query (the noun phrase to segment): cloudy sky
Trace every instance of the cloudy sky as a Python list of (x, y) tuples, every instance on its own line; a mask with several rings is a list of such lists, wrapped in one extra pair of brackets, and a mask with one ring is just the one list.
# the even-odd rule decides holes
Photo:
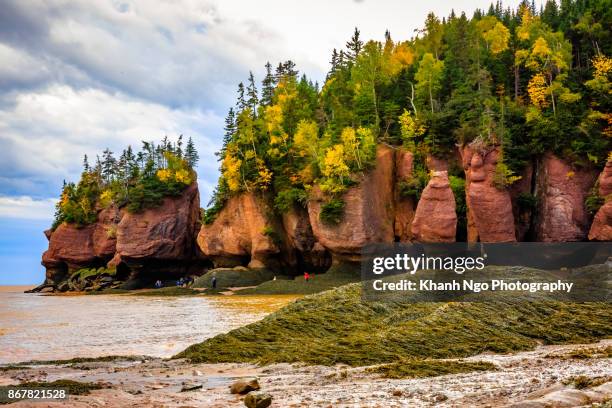
[[(314, 0), (304, 1), (268, 0), (93, 1), (89, 0), (3, 0), (0, 9), (0, 284), (32, 284), (43, 280), (44, 272), (40, 264), (40, 256), (47, 243), (41, 231), (51, 225), (53, 207), (64, 179), (78, 180), (83, 154), (94, 157), (107, 147), (116, 153), (128, 145), (140, 146), (142, 140), (160, 140), (164, 135), (193, 137), (201, 157), (198, 171), (202, 202), (207, 202), (217, 177), (217, 165), (214, 153), (220, 145), (224, 116), (234, 101), (236, 84), (246, 79), (251, 69), (259, 80), (266, 61), (294, 60), (300, 70), (319, 82), (324, 78), (331, 49), (342, 47), (357, 25), (365, 39), (381, 39), (388, 28), (395, 39), (410, 39), (430, 10), (443, 17), (452, 10), (465, 10), (470, 16), (476, 7), (488, 8), (489, 0), (468, 0), (413, 2), (398, 0)], [(514, 8), (518, 0), (507, 3)]]

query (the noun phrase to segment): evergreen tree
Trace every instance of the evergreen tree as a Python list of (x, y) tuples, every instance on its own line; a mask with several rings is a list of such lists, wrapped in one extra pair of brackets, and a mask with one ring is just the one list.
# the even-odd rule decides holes
[(283, 68), (284, 75), (288, 76), (289, 77), (296, 78), (299, 72), (295, 69), (296, 65), (292, 60), (287, 60), (282, 64)]
[(350, 40), (346, 44), (347, 51), (346, 54), (347, 60), (351, 62), (355, 61), (359, 55), (363, 46), (363, 42), (360, 39), (360, 33), (359, 28), (355, 27), (353, 35)]
[(241, 112), (245, 110), (248, 106), (247, 102), (245, 98), (245, 89), (244, 85), (241, 81), (238, 86), (238, 95), (236, 107), (237, 107), (238, 112)]
[(174, 150), (175, 153), (178, 158), (182, 158), (183, 156), (183, 152), (182, 148), (183, 144), (182, 138), (183, 140), (183, 136), (181, 133), (178, 138), (176, 144), (176, 146)]
[(225, 119), (224, 134), (222, 144), (220, 151), (215, 153), (219, 160), (223, 160), (225, 156), (225, 153), (229, 144), (232, 140), (235, 134), (237, 129), (236, 120), (236, 116), (233, 108), (230, 108), (227, 115)]
[(85, 172), (89, 172), (90, 168), (90, 166), (88, 160), (88, 156), (85, 154), (83, 158), (83, 169)]
[(253, 116), (256, 116), (257, 107), (259, 103), (258, 94), (253, 73), (250, 70), (249, 77), (249, 83), (247, 87), (247, 98), (248, 96), (247, 104), (252, 111)]
[(188, 165), (192, 168), (194, 168), (199, 160), (199, 155), (195, 147), (192, 137), (189, 137), (185, 150), (185, 161), (186, 159)]
[(274, 77), (272, 73), (272, 66), (269, 61), (265, 65), (266, 73), (264, 78), (262, 82), (262, 91), (261, 104), (265, 106), (271, 105), (274, 92), (275, 81)]
[(106, 183), (110, 183), (115, 176), (116, 168), (116, 160), (113, 156), (113, 152), (111, 152), (108, 148), (103, 151), (103, 157), (101, 165), (102, 175), (103, 178)]

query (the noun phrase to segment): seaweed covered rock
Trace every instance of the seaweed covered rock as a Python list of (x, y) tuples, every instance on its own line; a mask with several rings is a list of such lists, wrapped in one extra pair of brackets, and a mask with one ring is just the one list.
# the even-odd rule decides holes
[(468, 242), (511, 242), (516, 241), (513, 211), (511, 199), (509, 191), (504, 188), (497, 188), (494, 183), (497, 163), (500, 155), (500, 147), (480, 148), (468, 144), (461, 150), (463, 166), (466, 177), (466, 200), (468, 215)]
[(537, 176), (538, 218), (536, 225), (536, 241), (549, 242), (581, 241), (586, 238), (589, 231), (590, 218), (585, 205), (585, 200), (596, 179), (596, 174), (592, 169), (572, 167), (569, 163), (550, 153), (546, 153), (541, 161)]
[(230, 198), (214, 220), (210, 225), (203, 225), (197, 237), (197, 242), (204, 256), (212, 259), (215, 267), (234, 266), (248, 262), (250, 268), (261, 268), (265, 266), (268, 258), (280, 252), (279, 245), (275, 242), (276, 234), (272, 226), (273, 222), (268, 215), (272, 212), (265, 200), (253, 193), (244, 193)]
[(370, 243), (385, 242), (393, 242), (394, 234), (393, 226), (394, 218), (393, 202), (394, 198), (394, 150), (384, 145), (379, 145), (377, 149), (375, 167), (365, 175), (358, 185), (352, 187), (343, 195), (344, 207), (343, 216), (339, 223), (335, 224), (325, 223), (320, 216), (322, 209), (326, 202), (326, 198), (317, 186), (313, 188), (312, 196), (308, 203), (308, 212), (311, 226), (316, 241), (331, 252), (334, 261), (347, 260), (359, 260), (362, 247)]
[(608, 241), (612, 241), (612, 158), (607, 163), (598, 180), (598, 195), (604, 202), (597, 212), (595, 216), (588, 235), (589, 240)]

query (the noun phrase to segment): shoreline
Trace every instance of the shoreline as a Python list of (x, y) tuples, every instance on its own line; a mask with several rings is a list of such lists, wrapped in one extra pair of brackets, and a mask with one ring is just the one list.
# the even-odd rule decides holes
[[(345, 365), (325, 366), (281, 363), (265, 366), (243, 363), (194, 364), (182, 359), (170, 360), (142, 357), (128, 362), (126, 357), (110, 361), (90, 361), (67, 363), (60, 365), (40, 365), (0, 370), (0, 386), (15, 385), (25, 381), (40, 381), (71, 380), (89, 383), (103, 383), (105, 388), (93, 391), (88, 395), (70, 397), (71, 407), (89, 407), (101, 404), (142, 407), (156, 405), (170, 406), (201, 405), (212, 407), (243, 407), (243, 397), (229, 393), (228, 386), (237, 379), (257, 377), (263, 391), (273, 395), (273, 406), (293, 407), (304, 406), (406, 406), (501, 406), (528, 402), (530, 407), (543, 407), (555, 401), (560, 406), (576, 406), (576, 402), (595, 403), (612, 398), (612, 367), (610, 355), (612, 338), (591, 344), (539, 346), (535, 350), (509, 354), (482, 354), (463, 359), (448, 359), (444, 361), (484, 362), (494, 364), (498, 369), (422, 378), (390, 379), (370, 371), (373, 366), (352, 368)], [(202, 385), (200, 389), (180, 393), (180, 389), (187, 385)], [(21, 407), (36, 407), (36, 403), (22, 401), (10, 406)], [(583, 388), (581, 377), (592, 380), (593, 385)], [(45, 405), (50, 407), (61, 406), (62, 401)]]

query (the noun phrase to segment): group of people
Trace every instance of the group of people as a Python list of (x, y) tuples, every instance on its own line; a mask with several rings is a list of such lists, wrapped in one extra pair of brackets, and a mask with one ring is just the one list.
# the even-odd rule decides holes
[[(182, 277), (178, 280), (176, 282), (176, 286), (179, 287), (188, 287), (192, 285), (194, 281), (193, 277), (190, 276), (186, 278)], [(157, 289), (161, 288), (164, 286), (163, 282), (159, 279), (155, 282), (154, 287)]]
[[(194, 281), (193, 277), (188, 277), (186, 278), (182, 277), (176, 281), (176, 287), (188, 287), (192, 285)], [(213, 274), (211, 281), (211, 286), (214, 290), (217, 286), (217, 277)], [(157, 289), (161, 288), (164, 286), (162, 281), (158, 279), (155, 283), (154, 287)], [(304, 272), (304, 278), (305, 282), (310, 282), (311, 276), (308, 272)], [(276, 280), (276, 276), (274, 276), (274, 280)]]

